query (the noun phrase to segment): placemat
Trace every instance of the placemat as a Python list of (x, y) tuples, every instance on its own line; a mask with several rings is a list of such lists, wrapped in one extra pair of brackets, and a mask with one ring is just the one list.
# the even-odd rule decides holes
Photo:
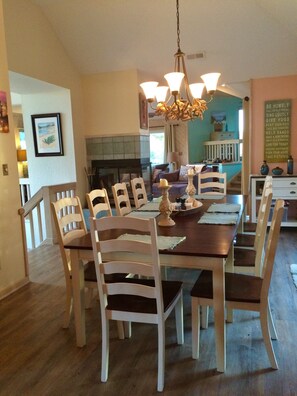
[(159, 211), (159, 207), (160, 203), (158, 202), (148, 202), (148, 203), (140, 207), (137, 211)]
[(205, 213), (198, 222), (200, 224), (214, 224), (227, 225), (231, 225), (236, 224), (238, 219), (238, 215), (236, 214), (230, 213)]
[(206, 194), (196, 194), (194, 195), (195, 199), (199, 199), (204, 200), (202, 199), (209, 200), (219, 200), (224, 198), (226, 196), (223, 194), (210, 194), (204, 193)]
[(160, 212), (147, 211), (143, 211), (135, 210), (137, 211), (133, 211), (126, 215), (126, 217), (146, 218), (154, 218), (161, 214), (160, 213)]
[(210, 213), (239, 213), (241, 206), (242, 205), (229, 203), (218, 204), (214, 203), (208, 208), (207, 212)]
[[(187, 238), (185, 237), (176, 237), (158, 236), (157, 238), (157, 242), (159, 250), (170, 250), (172, 249), (184, 240)], [(118, 239), (121, 239), (135, 241), (139, 241), (147, 243), (150, 243), (150, 237), (149, 235), (129, 234), (124, 234), (118, 237)]]

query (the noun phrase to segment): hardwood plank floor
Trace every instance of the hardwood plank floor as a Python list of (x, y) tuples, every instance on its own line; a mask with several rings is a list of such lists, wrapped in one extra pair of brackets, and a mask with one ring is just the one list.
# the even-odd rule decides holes
[[(43, 246), (29, 253), (31, 283), (0, 302), (0, 395), (58, 396), (63, 395), (99, 395), (142, 396), (158, 394), (156, 390), (157, 370), (157, 335), (155, 326), (138, 324), (133, 325), (132, 338), (128, 340), (117, 340), (116, 325), (111, 326), (109, 381), (105, 384), (100, 382), (101, 337), (99, 307), (98, 301), (94, 301), (92, 308), (86, 311), (87, 346), (83, 348), (76, 348), (74, 324), (73, 319), (69, 329), (62, 329), (65, 291), (61, 260), (57, 246)], [(297, 290), (293, 284), (288, 265), (297, 262), (297, 229), (282, 229), (278, 248), (271, 289), (271, 304), (279, 339), (273, 343), (279, 364), (279, 370), (271, 370), (262, 337), (257, 313), (235, 311), (234, 323), (227, 325), (227, 371), (223, 375), (215, 371), (215, 353), (213, 319), (211, 311), (209, 329), (201, 331), (201, 358), (196, 361), (191, 359), (191, 317), (189, 292), (197, 276), (197, 272), (169, 269), (170, 278), (184, 280), (185, 345), (181, 346), (176, 345), (174, 318), (168, 318), (166, 328), (166, 366), (164, 395), (176, 396), (183, 395), (191, 396), (202, 395), (297, 395), (297, 378), (296, 374), (297, 362)]]

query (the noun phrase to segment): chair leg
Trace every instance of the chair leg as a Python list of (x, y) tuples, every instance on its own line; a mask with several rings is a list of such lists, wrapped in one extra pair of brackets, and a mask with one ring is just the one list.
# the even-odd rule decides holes
[(118, 321), (116, 322), (117, 324), (118, 338), (121, 339), (125, 339), (125, 334), (124, 323), (122, 321)]
[(125, 321), (124, 323), (123, 321), (124, 328), (124, 332), (125, 338), (131, 338), (132, 334), (132, 328), (130, 320), (129, 322)]
[(192, 310), (192, 358), (194, 359), (198, 359), (199, 357), (199, 350), (200, 330), (200, 306), (198, 303), (198, 299), (193, 297), (192, 298), (192, 304), (191, 302)]
[(201, 326), (203, 329), (207, 329), (208, 327), (209, 308), (209, 306), (201, 306)]
[(157, 388), (158, 392), (162, 392), (164, 388), (164, 383), (165, 363), (165, 325), (163, 320), (161, 323), (158, 323), (158, 373)]
[(63, 328), (69, 328), (70, 321), (72, 312), (73, 302), (72, 293), (71, 289), (69, 290), (66, 285), (66, 297), (65, 310), (63, 322)]
[(278, 338), (275, 326), (273, 320), (272, 316), (269, 301), (268, 303), (268, 317), (269, 327), (271, 335), (271, 339), (275, 340), (279, 339)]
[(175, 308), (176, 327), (177, 337), (177, 342), (180, 346), (181, 345), (184, 343), (184, 332), (183, 313), (183, 297), (181, 293), (181, 296), (178, 302), (176, 303)]
[(101, 380), (102, 382), (106, 382), (108, 378), (109, 355), (109, 320), (104, 316), (102, 319), (102, 351), (101, 372)]
[(90, 309), (91, 308), (91, 304), (93, 297), (93, 289), (91, 288), (87, 288), (86, 293), (86, 301), (85, 305), (86, 309)]
[(261, 309), (260, 312), (260, 320), (263, 337), (267, 352), (271, 364), (271, 368), (278, 369), (278, 366), (274, 352), (271, 340), (269, 326), (268, 321), (269, 323), (268, 315), (269, 317), (268, 311), (268, 307), (265, 307), (265, 309)]

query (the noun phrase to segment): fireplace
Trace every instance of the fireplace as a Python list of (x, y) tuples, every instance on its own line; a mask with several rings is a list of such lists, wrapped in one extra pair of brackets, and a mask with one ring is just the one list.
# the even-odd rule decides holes
[(136, 177), (143, 177), (148, 197), (151, 197), (151, 164), (149, 158), (143, 158), (141, 159), (122, 159), (100, 160), (92, 160), (91, 164), (94, 175), (92, 179), (92, 189), (101, 188), (105, 188), (107, 191), (110, 199), (113, 203), (112, 189), (112, 185), (119, 182), (125, 182), (131, 199), (133, 198), (130, 182), (130, 180)]

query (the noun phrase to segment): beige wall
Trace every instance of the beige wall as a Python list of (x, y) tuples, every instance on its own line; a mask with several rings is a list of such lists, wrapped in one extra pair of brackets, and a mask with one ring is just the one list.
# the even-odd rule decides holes
[(83, 101), (85, 108), (85, 123), (84, 130), (86, 136), (97, 136), (135, 134), (140, 134), (138, 94), (139, 90), (137, 70), (131, 70), (108, 73), (102, 73), (83, 76), (83, 86), (84, 96)]
[[(16, 157), (14, 129), (10, 98), (10, 91), (8, 73), (5, 38), (3, 23), (2, 0), (0, 0), (0, 90), (7, 92), (9, 122), (10, 126), (10, 133), (0, 133), (0, 298), (27, 282), (25, 274), (20, 217), (17, 210), (21, 207), (18, 181), (18, 173)], [(8, 164), (9, 175), (3, 177), (2, 168), (2, 164)]]
[(86, 163), (86, 156), (84, 138), (84, 118), (82, 100), (81, 77), (71, 62), (49, 23), (45, 18), (41, 10), (30, 1), (26, 0), (2, 0), (3, 4), (5, 33), (6, 35), (8, 66), (9, 70), (24, 75), (62, 87), (69, 89), (71, 93), (71, 98), (75, 152), (75, 162), (78, 190), (78, 194), (83, 198), (86, 186), (86, 179), (84, 171), (84, 167)]
[[(291, 120), (291, 153), (294, 159), (294, 173), (297, 174), (297, 75), (278, 77), (271, 78), (267, 78), (252, 80), (251, 91), (252, 103), (251, 146), (251, 173), (258, 173), (263, 160), (264, 160), (264, 101), (284, 99), (292, 99)], [(274, 164), (269, 164), (270, 170), (279, 165), (286, 173), (287, 163), (272, 163)]]

